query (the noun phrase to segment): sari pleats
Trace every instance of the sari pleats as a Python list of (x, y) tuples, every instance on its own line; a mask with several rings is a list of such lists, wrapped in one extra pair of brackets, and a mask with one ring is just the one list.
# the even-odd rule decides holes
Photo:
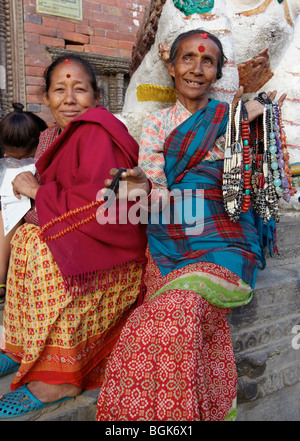
[[(158, 268), (150, 257), (146, 270), (146, 284), (148, 289), (144, 304), (137, 308), (131, 315), (123, 329), (119, 341), (114, 350), (107, 365), (104, 383), (100, 391), (97, 409), (97, 420), (135, 421), (185, 421), (223, 421), (232, 409), (232, 403), (236, 400), (237, 375), (230, 331), (226, 318), (230, 309), (213, 306), (202, 296), (189, 289), (167, 289), (158, 295), (154, 294), (166, 284), (166, 279), (161, 277)], [(235, 275), (225, 270), (222, 277), (227, 286), (237, 280)], [(172, 272), (172, 278), (182, 277), (186, 273), (197, 268), (191, 267)]]

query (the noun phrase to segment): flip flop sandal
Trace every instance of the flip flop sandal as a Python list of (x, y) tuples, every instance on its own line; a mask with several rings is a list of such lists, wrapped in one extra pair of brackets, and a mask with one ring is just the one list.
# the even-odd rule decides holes
[(4, 284), (0, 284), (0, 290), (2, 289), (4, 292), (5, 293), (1, 295), (0, 293), (0, 304), (4, 303), (5, 302), (6, 290), (6, 285)]
[(0, 398), (0, 418), (12, 418), (24, 415), (30, 412), (42, 409), (53, 404), (55, 404), (68, 399), (72, 397), (67, 397), (57, 401), (48, 403), (44, 403), (37, 399), (28, 389), (25, 384), (17, 389), (8, 393), (4, 395)]
[(0, 376), (2, 376), (15, 372), (19, 369), (20, 364), (17, 363), (10, 358), (6, 355), (2, 353), (0, 353)]

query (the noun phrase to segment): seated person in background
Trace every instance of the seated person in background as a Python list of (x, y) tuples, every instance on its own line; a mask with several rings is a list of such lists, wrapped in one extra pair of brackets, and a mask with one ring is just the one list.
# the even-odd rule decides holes
[[(4, 117), (0, 124), (0, 142), (3, 156), (19, 159), (34, 157), (41, 132), (48, 128), (44, 120), (31, 112), (23, 111), (24, 106), (20, 103), (13, 103), (14, 111)], [(22, 224), (22, 220), (4, 237), (3, 220), (0, 213), (0, 304), (5, 301), (6, 287), (6, 279), (10, 253), (10, 242), (16, 230)]]

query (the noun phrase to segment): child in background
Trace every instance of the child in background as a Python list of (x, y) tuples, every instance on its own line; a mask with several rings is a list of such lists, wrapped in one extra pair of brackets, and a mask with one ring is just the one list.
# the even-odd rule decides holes
[[(0, 123), (0, 143), (2, 150), (2, 155), (20, 160), (25, 158), (34, 157), (39, 140), (40, 133), (47, 128), (47, 124), (39, 117), (31, 112), (23, 111), (24, 106), (19, 103), (13, 103), (14, 111), (8, 114)], [(10, 242), (17, 228), (21, 225), (21, 221), (4, 237), (3, 221), (1, 211), (0, 213), (0, 304), (5, 302), (6, 286), (6, 277), (8, 268), (10, 252)]]

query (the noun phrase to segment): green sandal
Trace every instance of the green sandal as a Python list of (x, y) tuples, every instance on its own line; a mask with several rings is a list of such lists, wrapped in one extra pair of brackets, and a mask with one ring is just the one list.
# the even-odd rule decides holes
[(0, 376), (2, 376), (15, 372), (19, 369), (20, 364), (17, 363), (10, 358), (6, 355), (2, 353), (0, 353)]
[(4, 395), (0, 398), (0, 418), (12, 418), (21, 416), (33, 411), (39, 410), (51, 405), (61, 402), (72, 397), (67, 397), (57, 401), (48, 403), (44, 403), (37, 399), (28, 389), (25, 384), (17, 389), (8, 393)]

